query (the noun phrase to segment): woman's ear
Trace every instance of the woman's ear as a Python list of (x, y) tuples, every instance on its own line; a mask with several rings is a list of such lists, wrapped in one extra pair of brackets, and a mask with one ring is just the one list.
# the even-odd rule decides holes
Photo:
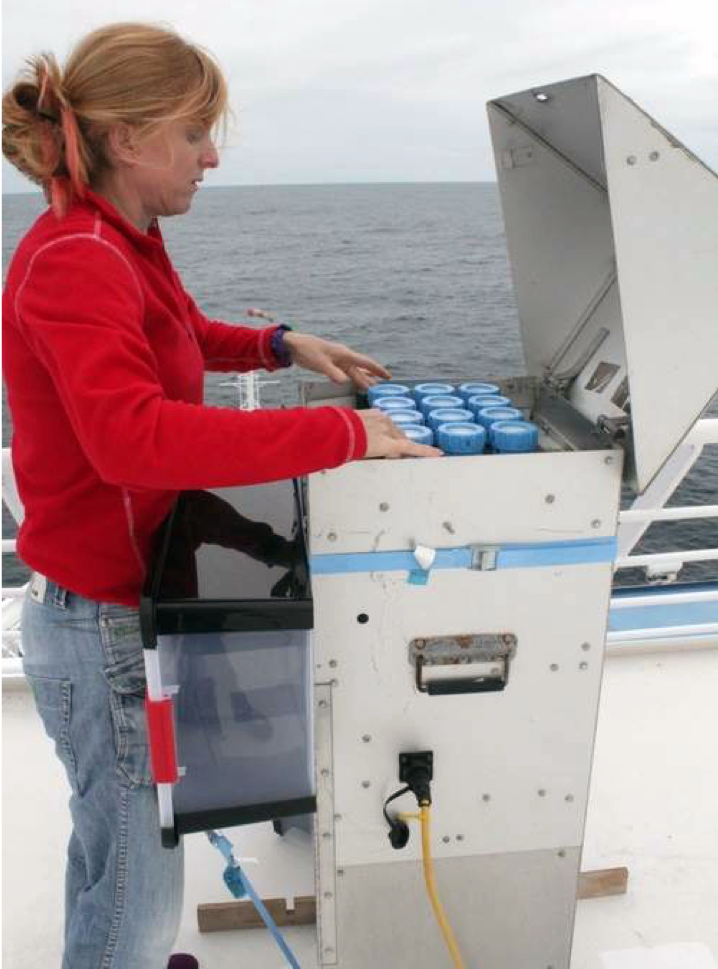
[(112, 165), (122, 164), (132, 167), (138, 163), (139, 151), (139, 140), (137, 130), (131, 126), (124, 123), (117, 123), (109, 128), (106, 137), (106, 146), (110, 161)]

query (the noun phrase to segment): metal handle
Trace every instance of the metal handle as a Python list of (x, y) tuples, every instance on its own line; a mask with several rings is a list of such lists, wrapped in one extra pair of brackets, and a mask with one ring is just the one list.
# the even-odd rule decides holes
[(422, 657), (416, 656), (416, 685), (418, 690), (431, 696), (440, 695), (454, 695), (503, 691), (506, 685), (506, 680), (502, 677), (484, 677), (472, 679), (457, 679), (437, 680), (424, 684), (422, 671), (425, 664)]

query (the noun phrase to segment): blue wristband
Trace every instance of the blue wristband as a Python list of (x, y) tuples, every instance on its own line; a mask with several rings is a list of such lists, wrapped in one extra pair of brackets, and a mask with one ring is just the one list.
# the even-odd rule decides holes
[(284, 340), (285, 333), (291, 331), (291, 327), (284, 324), (280, 324), (272, 335), (270, 341), (271, 349), (280, 367), (289, 367), (293, 364), (289, 348), (285, 345)]

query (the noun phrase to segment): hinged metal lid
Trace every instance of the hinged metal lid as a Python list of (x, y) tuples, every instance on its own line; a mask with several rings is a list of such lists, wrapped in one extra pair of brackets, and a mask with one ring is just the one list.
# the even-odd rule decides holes
[(643, 492), (718, 390), (718, 176), (603, 77), (593, 75), (532, 89), (489, 102), (488, 109), (527, 370), (561, 390), (582, 414), (618, 439), (625, 437), (632, 459), (627, 462), (634, 487)]

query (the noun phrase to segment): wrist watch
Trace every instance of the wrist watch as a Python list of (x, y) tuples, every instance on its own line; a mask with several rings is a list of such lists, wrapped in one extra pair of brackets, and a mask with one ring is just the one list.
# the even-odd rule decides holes
[(279, 324), (272, 335), (270, 341), (271, 349), (280, 367), (288, 367), (292, 365), (292, 361), (291, 352), (284, 342), (285, 333), (291, 331), (293, 328), (285, 324)]

